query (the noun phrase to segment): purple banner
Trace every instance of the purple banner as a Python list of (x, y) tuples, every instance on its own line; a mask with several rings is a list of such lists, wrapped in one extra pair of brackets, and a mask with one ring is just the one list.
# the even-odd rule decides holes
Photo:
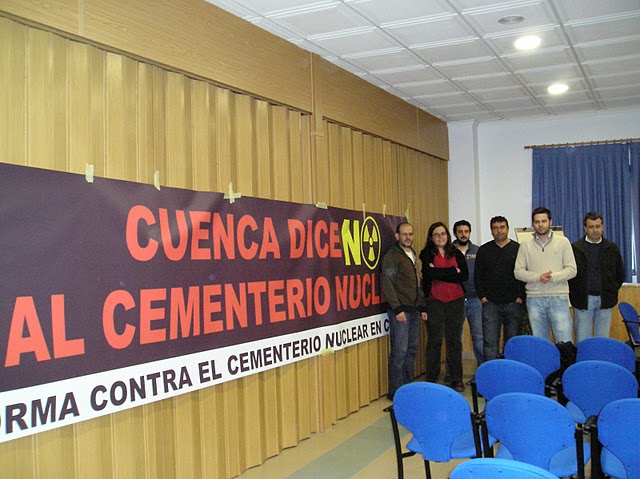
[(309, 205), (244, 197), (231, 201), (220, 194), (163, 187), (160, 191), (149, 185), (98, 178), (89, 184), (83, 176), (0, 163), (0, 243), (2, 250), (0, 265), (0, 391), (9, 391), (291, 334), (374, 316), (386, 311), (379, 285), (379, 259), (391, 242), (400, 218), (334, 208), (324, 209)]

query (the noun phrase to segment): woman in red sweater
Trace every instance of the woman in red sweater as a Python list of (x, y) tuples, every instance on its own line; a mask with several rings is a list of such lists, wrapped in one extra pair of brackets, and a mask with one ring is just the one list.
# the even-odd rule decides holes
[(419, 255), (422, 262), (423, 287), (427, 301), (428, 318), (427, 322), (426, 375), (427, 381), (436, 382), (440, 373), (441, 365), (441, 352), (443, 336), (446, 342), (446, 356), (452, 381), (450, 386), (458, 392), (464, 391), (462, 364), (462, 328), (464, 320), (464, 291), (462, 283), (468, 279), (468, 268), (463, 254), (453, 246), (450, 233), (445, 223), (437, 222), (430, 226), (425, 247)]

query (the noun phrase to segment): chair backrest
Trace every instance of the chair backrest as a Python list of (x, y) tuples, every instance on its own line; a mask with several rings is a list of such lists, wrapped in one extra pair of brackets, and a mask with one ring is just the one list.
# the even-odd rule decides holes
[(536, 466), (512, 460), (495, 458), (480, 458), (466, 461), (455, 468), (451, 474), (450, 479), (548, 479), (557, 479), (557, 476), (543, 469)]
[(640, 478), (640, 399), (624, 399), (613, 402), (603, 408), (598, 419), (598, 437), (603, 446), (621, 461), (625, 469), (627, 478)]
[(636, 356), (632, 348), (625, 343), (616, 339), (605, 337), (591, 337), (583, 340), (577, 344), (577, 362), (588, 360), (596, 360), (612, 362), (621, 366), (633, 373), (635, 369)]
[(505, 345), (504, 352), (505, 358), (525, 363), (537, 369), (545, 379), (552, 373), (560, 369), (560, 353), (557, 347), (551, 341), (534, 336), (525, 335), (511, 337)]
[(441, 462), (448, 462), (452, 458), (451, 447), (454, 440), (467, 431), (471, 430), (471, 410), (468, 402), (464, 397), (450, 388), (439, 384), (424, 382), (416, 382), (403, 385), (395, 393), (393, 403), (395, 414), (397, 421), (413, 434), (415, 438), (419, 443), (425, 460), (431, 460)]
[(515, 460), (534, 465), (546, 470), (550, 469), (550, 460), (554, 454), (575, 444), (574, 433), (576, 424), (567, 409), (554, 400), (543, 396), (526, 393), (506, 393), (496, 397), (488, 403), (485, 410), (488, 432), (505, 446)]
[(640, 346), (640, 339), (639, 316), (637, 311), (631, 304), (624, 302), (620, 302), (618, 305), (619, 310), (625, 324), (631, 344), (635, 346)]
[(475, 380), (478, 392), (488, 401), (501, 394), (509, 392), (525, 392), (535, 394), (544, 395), (545, 391), (545, 382), (540, 372), (531, 366), (524, 363), (507, 359), (494, 359), (481, 364), (475, 374)]
[(589, 360), (576, 363), (568, 368), (564, 373), (562, 381), (564, 395), (584, 414), (585, 418), (598, 415), (604, 406), (618, 399), (631, 398), (637, 398), (638, 392), (638, 383), (633, 374), (623, 367), (610, 362)]

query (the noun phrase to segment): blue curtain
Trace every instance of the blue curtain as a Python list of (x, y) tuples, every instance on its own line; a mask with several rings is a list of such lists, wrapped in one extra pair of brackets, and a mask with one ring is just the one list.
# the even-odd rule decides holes
[(630, 144), (631, 172), (632, 204), (633, 212), (633, 223), (635, 230), (635, 268), (636, 276), (640, 278), (640, 142), (634, 142)]
[(597, 211), (603, 215), (605, 227), (604, 236), (613, 241), (619, 246), (624, 261), (626, 273), (626, 281), (632, 281), (632, 180), (629, 162), (629, 144), (611, 144), (557, 148), (537, 148), (533, 150), (533, 188), (532, 192), (533, 208), (544, 206), (551, 210), (554, 225), (562, 226), (565, 235), (572, 243), (584, 235), (582, 221), (586, 212)]

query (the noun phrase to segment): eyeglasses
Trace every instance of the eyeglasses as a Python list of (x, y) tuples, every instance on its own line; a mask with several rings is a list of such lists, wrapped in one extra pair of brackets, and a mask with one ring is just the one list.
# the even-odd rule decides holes
[(438, 233), (434, 233), (436, 232), (432, 233), (432, 236), (435, 237), (446, 237), (447, 235), (447, 233), (446, 232)]

